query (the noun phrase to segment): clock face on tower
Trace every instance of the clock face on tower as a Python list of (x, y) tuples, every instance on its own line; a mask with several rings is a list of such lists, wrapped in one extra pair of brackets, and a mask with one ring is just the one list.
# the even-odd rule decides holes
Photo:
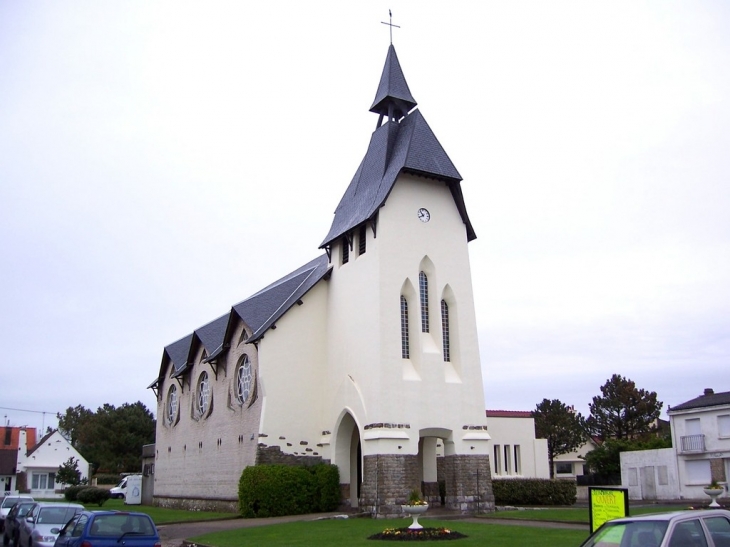
[(430, 219), (430, 214), (428, 210), (424, 208), (420, 208), (417, 212), (418, 219), (425, 223), (429, 221)]

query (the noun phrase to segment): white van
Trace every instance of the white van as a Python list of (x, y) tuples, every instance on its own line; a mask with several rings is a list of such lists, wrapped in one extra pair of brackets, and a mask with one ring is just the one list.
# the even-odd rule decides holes
[(128, 477), (124, 477), (116, 486), (110, 489), (110, 495), (112, 499), (118, 498), (119, 499), (125, 498), (126, 494), (127, 485)]

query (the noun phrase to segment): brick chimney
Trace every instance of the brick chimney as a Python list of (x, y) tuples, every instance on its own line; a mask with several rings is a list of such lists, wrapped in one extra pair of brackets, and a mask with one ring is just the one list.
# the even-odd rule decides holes
[(705, 388), (704, 391), (704, 396), (714, 395), (714, 391), (713, 388)]

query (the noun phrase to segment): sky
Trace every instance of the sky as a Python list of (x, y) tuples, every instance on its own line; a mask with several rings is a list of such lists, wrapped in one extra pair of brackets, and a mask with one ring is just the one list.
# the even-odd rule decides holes
[(587, 416), (589, 402), (615, 373), (658, 395), (664, 409), (701, 395), (705, 387), (730, 392), (730, 6), (724, 1), (583, 1), (437, 2), (406, 0), (345, 2), (101, 1), (0, 2), (0, 341), (8, 355), (0, 381), (0, 416), (7, 425), (55, 428), (55, 414), (80, 404), (89, 409), (140, 401), (156, 412), (155, 394), (146, 387), (157, 377), (164, 347), (230, 310), (231, 306), (319, 255), (336, 207), (364, 154), (378, 118), (369, 112), (389, 45), (388, 10), (393, 12), (393, 42), (410, 89), (426, 119), (461, 174), (466, 205), (478, 238), (469, 244), (486, 408), (531, 411), (542, 399), (559, 399)]

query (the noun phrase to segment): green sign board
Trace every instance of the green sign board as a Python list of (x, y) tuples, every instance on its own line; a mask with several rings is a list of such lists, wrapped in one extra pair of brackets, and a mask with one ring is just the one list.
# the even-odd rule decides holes
[(628, 490), (620, 488), (589, 487), (589, 506), (590, 528), (591, 533), (597, 529), (605, 522), (612, 519), (629, 516), (629, 507)]

